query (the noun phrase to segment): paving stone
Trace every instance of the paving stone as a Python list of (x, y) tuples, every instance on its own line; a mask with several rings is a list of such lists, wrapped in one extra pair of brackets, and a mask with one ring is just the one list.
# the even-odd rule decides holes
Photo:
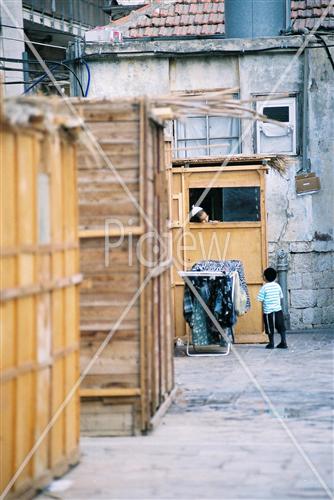
[[(221, 500), (248, 499), (306, 499), (328, 498), (328, 495), (287, 433), (286, 426), (304, 450), (325, 483), (330, 485), (333, 442), (331, 412), (333, 398), (329, 381), (333, 370), (331, 348), (334, 338), (334, 329), (287, 334), (289, 349), (268, 351), (261, 345), (238, 345), (233, 347), (252, 373), (280, 416), (279, 421), (234, 354), (220, 358), (175, 358), (176, 378), (180, 390), (174, 403), (158, 428), (148, 436), (117, 438), (85, 438), (81, 440), (82, 462), (66, 476), (73, 484), (60, 495), (63, 500), (142, 499), (148, 500), (173, 499), (181, 500), (200, 499)], [(46, 500), (51, 498), (43, 494), (38, 498)]]

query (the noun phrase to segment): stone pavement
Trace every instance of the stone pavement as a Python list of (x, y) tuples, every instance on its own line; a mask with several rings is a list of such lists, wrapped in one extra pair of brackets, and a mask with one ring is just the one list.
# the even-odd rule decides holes
[[(228, 357), (216, 358), (176, 358), (176, 377), (180, 389), (175, 402), (157, 430), (148, 436), (121, 438), (82, 438), (82, 462), (65, 477), (73, 482), (71, 486), (57, 497), (67, 499), (176, 499), (180, 500), (193, 499), (307, 499), (330, 498), (321, 481), (333, 491), (333, 431), (331, 415), (333, 396), (333, 352), (334, 330), (305, 332), (288, 335), (289, 350), (265, 350), (263, 345), (240, 345), (234, 346), (252, 371), (311, 462), (311, 467), (300, 454), (286, 432), (267, 406), (258, 391), (249, 380), (233, 353)], [(47, 493), (38, 499), (51, 498)]]

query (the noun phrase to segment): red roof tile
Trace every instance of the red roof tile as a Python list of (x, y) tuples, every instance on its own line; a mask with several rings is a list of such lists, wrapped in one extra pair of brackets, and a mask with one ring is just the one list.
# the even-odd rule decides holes
[[(169, 4), (162, 4), (160, 0), (156, 0), (156, 3), (144, 6), (131, 14), (112, 23), (123, 32), (123, 36), (132, 38), (182, 36), (208, 36), (224, 34), (224, 0), (178, 0)], [(291, 0), (291, 9), (292, 30), (296, 32), (301, 29), (307, 28), (311, 31), (325, 12), (331, 0)], [(320, 21), (319, 29), (334, 29), (334, 7), (331, 7), (326, 17)]]

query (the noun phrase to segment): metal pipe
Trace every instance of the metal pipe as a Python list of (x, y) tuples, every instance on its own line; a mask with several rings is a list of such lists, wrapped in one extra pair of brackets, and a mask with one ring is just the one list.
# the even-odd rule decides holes
[(286, 0), (285, 5), (285, 28), (286, 32), (289, 32), (291, 28), (291, 0)]
[(309, 54), (308, 50), (304, 50), (304, 56), (303, 60), (304, 64), (303, 75), (303, 115), (302, 138), (302, 172), (310, 172), (310, 167), (308, 159), (308, 148), (307, 146), (309, 122), (308, 113), (308, 92), (309, 70)]
[(288, 288), (287, 277), (289, 265), (288, 260), (288, 254), (285, 250), (281, 249), (277, 253), (277, 263), (278, 281), (282, 289), (283, 294), (282, 307), (285, 324), (286, 328), (290, 330), (290, 317), (288, 305)]

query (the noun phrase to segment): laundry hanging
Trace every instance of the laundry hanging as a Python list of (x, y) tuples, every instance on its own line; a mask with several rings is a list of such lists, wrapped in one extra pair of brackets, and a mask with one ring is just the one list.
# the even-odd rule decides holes
[[(225, 273), (229, 275), (235, 271), (238, 273), (239, 279), (239, 284), (243, 298), (241, 296), (239, 300), (241, 301), (240, 306), (241, 309), (239, 315), (245, 314), (249, 310), (251, 306), (247, 283), (246, 282), (243, 264), (240, 260), (232, 259), (234, 260), (224, 260), (220, 261), (216, 260), (210, 260), (200, 261), (193, 265), (191, 271), (197, 271), (220, 272)], [(246, 296), (246, 302), (242, 307), (242, 302), (245, 302), (244, 296)]]
[[(190, 271), (195, 272), (217, 272), (222, 273), (214, 278), (207, 276), (193, 276), (189, 278), (199, 295), (206, 305), (214, 315), (222, 329), (231, 329), (235, 323), (238, 315), (242, 315), (249, 309), (250, 305), (248, 290), (244, 275), (242, 262), (236, 260), (232, 261), (202, 261), (195, 264)], [(226, 342), (205, 309), (190, 288), (185, 283), (184, 300), (184, 316), (192, 331), (192, 343), (199, 346), (217, 344), (225, 347)]]

